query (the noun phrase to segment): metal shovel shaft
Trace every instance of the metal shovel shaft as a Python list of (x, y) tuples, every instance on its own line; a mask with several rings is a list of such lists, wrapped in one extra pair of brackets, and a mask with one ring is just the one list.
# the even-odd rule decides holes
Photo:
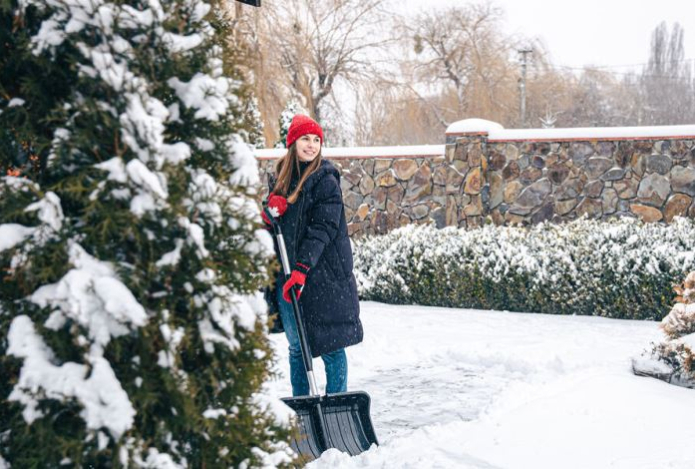
[[(292, 302), (295, 319), (305, 368), (310, 388), (311, 395), (316, 396), (320, 395), (318, 389), (313, 371), (313, 365), (312, 358), (300, 309), (294, 289), (290, 289), (290, 295)], [(278, 244), (279, 251), (284, 275), (286, 280), (290, 277), (291, 271), (289, 264), (286, 247), (280, 226), (273, 220), (273, 226)]]

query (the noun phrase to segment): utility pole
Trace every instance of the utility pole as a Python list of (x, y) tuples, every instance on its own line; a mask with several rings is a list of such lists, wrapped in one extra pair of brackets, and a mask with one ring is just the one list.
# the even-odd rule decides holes
[(532, 53), (534, 49), (528, 48), (524, 48), (517, 51), (521, 54), (521, 78), (519, 79), (520, 97), (520, 124), (521, 128), (526, 128), (526, 82), (527, 60), (527, 55)]

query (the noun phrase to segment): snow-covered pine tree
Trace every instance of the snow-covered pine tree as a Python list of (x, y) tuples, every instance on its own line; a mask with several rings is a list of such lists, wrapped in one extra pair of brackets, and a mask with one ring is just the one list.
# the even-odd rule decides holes
[(275, 143), (275, 148), (285, 148), (285, 143), (288, 131), (293, 117), (297, 114), (308, 114), (306, 110), (295, 99), (291, 99), (282, 112), (279, 119), (279, 140)]
[(260, 149), (265, 148), (264, 126), (261, 114), (258, 106), (258, 102), (255, 96), (252, 96), (246, 103), (246, 108), (244, 113), (245, 119), (244, 124), (247, 129), (247, 141), (255, 148)]
[(0, 466), (23, 467), (269, 467), (290, 461), (282, 412), (274, 412), (261, 390), (272, 360), (266, 333), (265, 305), (257, 292), (266, 277), (271, 246), (268, 234), (258, 227), (259, 211), (253, 195), (259, 177), (254, 157), (235, 132), (243, 102), (238, 85), (224, 71), (224, 26), (202, 0), (156, 0), (123, 2), (50, 0), (3, 1), (0, 26), (12, 25), (14, 37), (5, 46), (0, 87), (0, 122), (2, 155), (9, 158), (24, 143), (35, 149), (42, 168), (35, 178), (4, 176), (0, 183), (0, 381)]

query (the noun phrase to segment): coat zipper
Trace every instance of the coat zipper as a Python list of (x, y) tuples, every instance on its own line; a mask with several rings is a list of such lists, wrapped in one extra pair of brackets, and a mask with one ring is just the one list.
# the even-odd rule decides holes
[(297, 228), (295, 233), (294, 252), (294, 259), (295, 263), (298, 262), (297, 256), (298, 250), (298, 237), (301, 230), (302, 215), (303, 211), (304, 193), (299, 194), (300, 201), (298, 217)]

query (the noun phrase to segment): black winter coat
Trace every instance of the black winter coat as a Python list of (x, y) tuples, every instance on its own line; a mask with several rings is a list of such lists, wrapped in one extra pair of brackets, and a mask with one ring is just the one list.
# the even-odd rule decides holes
[[(310, 268), (300, 300), (309, 344), (313, 358), (361, 342), (363, 338), (363, 330), (359, 316), (359, 304), (356, 283), (353, 273), (353, 258), (344, 210), (340, 185), (340, 173), (328, 160), (322, 160), (320, 167), (307, 179), (296, 203), (290, 204), (280, 221), (291, 268), (298, 261)], [(271, 299), (277, 298), (276, 292), (271, 292)]]

